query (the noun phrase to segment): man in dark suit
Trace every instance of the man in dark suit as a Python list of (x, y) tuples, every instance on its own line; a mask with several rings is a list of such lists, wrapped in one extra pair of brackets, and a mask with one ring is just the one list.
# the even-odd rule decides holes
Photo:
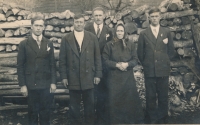
[[(170, 68), (170, 60), (173, 56), (174, 55), (174, 51), (173, 40), (170, 33), (170, 30), (159, 25), (159, 22), (161, 18), (160, 11), (158, 8), (152, 8), (149, 12), (150, 27), (147, 28), (147, 29), (140, 33), (137, 52), (138, 52), (138, 57), (144, 69), (145, 82), (146, 92), (146, 118), (150, 119), (150, 123), (167, 123), (166, 119), (168, 115), (168, 87)], [(157, 103), (157, 99), (158, 101), (158, 106)]]
[(29, 124), (32, 125), (38, 125), (38, 115), (39, 113), (39, 117), (40, 125), (50, 125), (50, 101), (50, 92), (54, 92), (56, 89), (56, 71), (55, 67), (54, 50), (53, 45), (49, 40), (44, 37), (43, 37), (42, 33), (44, 29), (44, 21), (42, 17), (37, 16), (31, 20), (31, 24), (32, 34), (26, 40), (22, 41), (19, 45), (19, 49), (17, 59), (17, 68), (19, 84), (21, 87), (21, 91), (24, 96), (28, 96), (28, 110)]
[(84, 18), (82, 15), (75, 15), (74, 20), (74, 31), (68, 34), (62, 38), (61, 46), (60, 51), (59, 58), (59, 63), (60, 73), (64, 86), (68, 87), (70, 96), (70, 119), (72, 123), (73, 124), (77, 125), (81, 124), (80, 113), (80, 104), (81, 100), (83, 100), (84, 108), (84, 113), (85, 123), (88, 124), (94, 124), (94, 84), (96, 84), (97, 85), (100, 81), (101, 76), (102, 78), (102, 68), (101, 59), (98, 41), (95, 35), (89, 32), (84, 30), (85, 23)]
[[(92, 15), (94, 19), (94, 22), (90, 23), (86, 25), (85, 30), (86, 30), (94, 34), (95, 34), (98, 39), (98, 41), (100, 48), (100, 53), (102, 54), (103, 49), (106, 43), (110, 41), (112, 38), (112, 33), (111, 29), (106, 26), (103, 22), (105, 17), (105, 9), (104, 9), (101, 7), (97, 7), (93, 9), (93, 11)], [(96, 119), (95, 123), (105, 123), (107, 118), (108, 118), (105, 114), (105, 108), (107, 93), (106, 84), (105, 82), (106, 78), (104, 77), (108, 76), (106, 74), (106, 66), (105, 66), (102, 61), (103, 66), (102, 64), (103, 72), (103, 76), (100, 83), (99, 82), (98, 86), (95, 86), (95, 99)]]

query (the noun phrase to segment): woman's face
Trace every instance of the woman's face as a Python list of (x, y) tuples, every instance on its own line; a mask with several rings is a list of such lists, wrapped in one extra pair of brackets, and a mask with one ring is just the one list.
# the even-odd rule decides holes
[(118, 39), (123, 39), (124, 35), (124, 28), (122, 26), (118, 26), (116, 32), (116, 36), (117, 34)]

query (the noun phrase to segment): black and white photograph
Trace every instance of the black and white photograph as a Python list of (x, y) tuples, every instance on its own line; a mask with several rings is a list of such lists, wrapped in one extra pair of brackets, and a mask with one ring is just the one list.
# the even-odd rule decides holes
[(0, 0), (0, 125), (109, 125), (164, 124), (200, 124), (200, 0)]

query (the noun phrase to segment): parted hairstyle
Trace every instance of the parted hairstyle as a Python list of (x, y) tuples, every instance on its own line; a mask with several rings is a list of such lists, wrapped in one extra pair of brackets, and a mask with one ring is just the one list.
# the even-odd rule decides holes
[(82, 18), (83, 18), (85, 17), (81, 14), (75, 14), (74, 19), (73, 17), (74, 20)]
[(149, 11), (148, 13), (149, 15), (155, 12), (160, 12), (160, 9), (156, 7), (152, 7)]
[(35, 16), (35, 17), (31, 19), (31, 24), (33, 25), (35, 21), (39, 20), (43, 20), (45, 23), (44, 17), (40, 16)]
[(92, 13), (93, 15), (94, 11), (98, 10), (103, 11), (104, 15), (105, 13), (105, 9), (101, 7), (97, 7), (93, 9)]

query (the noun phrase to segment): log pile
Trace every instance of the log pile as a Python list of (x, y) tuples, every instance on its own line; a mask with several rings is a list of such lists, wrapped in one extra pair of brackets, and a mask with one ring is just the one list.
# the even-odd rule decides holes
[[(170, 29), (172, 36), (174, 40), (174, 44), (177, 56), (176, 56), (175, 60), (171, 61), (171, 72), (169, 81), (169, 108), (170, 106), (169, 114), (173, 115), (182, 111), (188, 110), (192, 110), (191, 101), (186, 99), (187, 94), (192, 82), (196, 84), (198, 89), (198, 85), (200, 78), (200, 73), (196, 69), (194, 65), (196, 57), (199, 57), (200, 46), (198, 42), (198, 38), (194, 37), (197, 31), (196, 27), (200, 27), (199, 18), (199, 12), (191, 9), (188, 4), (177, 0), (164, 0), (159, 7), (162, 12), (162, 16), (161, 25)], [(47, 13), (31, 12), (18, 7), (13, 8), (11, 7), (5, 8), (8, 6), (2, 5), (2, 10), (0, 14), (0, 84), (0, 96), (9, 97), (20, 96), (21, 98), (20, 88), (18, 85), (16, 70), (16, 59), (18, 48), (18, 44), (28, 36), (30, 35), (30, 28), (31, 24), (30, 19), (37, 15), (45, 17), (46, 28), (45, 26), (44, 36), (50, 39), (53, 43), (55, 50), (55, 55), (57, 67), (58, 71), (59, 48), (60, 48), (61, 38), (67, 33), (73, 31), (73, 18), (74, 14), (68, 10), (60, 13)], [(144, 5), (135, 9), (127, 9), (117, 13), (114, 15), (107, 15), (104, 21), (108, 27), (113, 28), (117, 24), (122, 23), (125, 25), (128, 36), (131, 40), (137, 44), (139, 33), (145, 29), (149, 26), (148, 13), (150, 8), (148, 5)], [(140, 97), (143, 101), (143, 105), (145, 108), (145, 91), (143, 69), (141, 65), (139, 65), (134, 68), (134, 75), (137, 82), (137, 86)], [(60, 82), (59, 72), (57, 71), (57, 76), (58, 86), (57, 84), (56, 98), (63, 99), (63, 94), (69, 93)], [(91, 11), (86, 11), (84, 14), (85, 21), (89, 22), (93, 21)]]
[[(68, 10), (65, 11), (60, 13), (45, 13), (33, 12), (29, 11), (17, 6), (11, 6), (7, 4), (1, 4), (0, 7), (0, 102), (2, 102), (2, 98), (19, 98), (17, 97), (23, 98), (22, 94), (21, 94), (17, 79), (17, 69), (16, 71), (17, 62), (16, 58), (17, 56), (18, 46), (21, 41), (26, 39), (30, 34), (31, 28), (31, 19), (37, 15), (37, 16), (41, 16), (45, 18), (45, 22), (46, 28), (45, 26), (44, 36), (48, 38), (52, 41), (55, 48), (55, 55), (56, 61), (58, 60), (59, 50), (60, 45), (62, 36), (69, 32), (73, 31), (73, 18), (74, 14)], [(63, 94), (67, 94), (69, 93), (68, 89), (66, 89), (60, 82), (59, 73), (57, 70), (57, 79), (58, 83), (57, 85), (57, 89), (54, 94), (55, 95), (55, 99), (59, 99), (63, 100)], [(69, 98), (70, 97), (65, 98), (68, 100)]]
[[(174, 44), (176, 52), (176, 56), (170, 63), (171, 67), (171, 71), (169, 81), (169, 115), (176, 115), (183, 111), (191, 111), (195, 109), (195, 106), (199, 106), (197, 99), (198, 94), (195, 95), (196, 99), (193, 104), (196, 104), (191, 106), (191, 99), (186, 96), (190, 93), (188, 91), (193, 83), (197, 86), (195, 87), (198, 88), (199, 80), (199, 71), (195, 67), (195, 58), (199, 58), (199, 50), (198, 52), (199, 46), (198, 47), (199, 41), (195, 39), (195, 33), (194, 28), (195, 30), (196, 25), (199, 25), (199, 15), (197, 11), (195, 11), (182, 1), (174, 0), (164, 0), (159, 7), (161, 11), (162, 18), (160, 22), (161, 26), (169, 28), (172, 36), (174, 40)], [(139, 18), (138, 29), (138, 34), (148, 26), (148, 18)], [(140, 77), (137, 77), (137, 80), (140, 80), (139, 83), (144, 80), (142, 73), (142, 70), (138, 70), (135, 74), (140, 74)], [(148, 10), (145, 11), (148, 12)]]

